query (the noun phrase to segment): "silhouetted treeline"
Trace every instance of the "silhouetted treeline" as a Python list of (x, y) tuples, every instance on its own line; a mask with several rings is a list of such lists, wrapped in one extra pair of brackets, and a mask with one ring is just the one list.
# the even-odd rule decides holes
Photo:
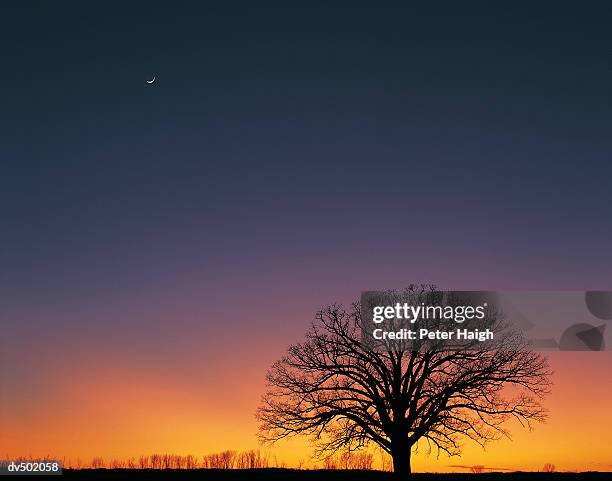
[[(155, 470), (176, 469), (251, 469), (274, 468), (287, 468), (286, 463), (267, 453), (252, 449), (243, 451), (227, 450), (201, 456), (169, 454), (155, 454), (124, 459), (111, 459), (105, 460), (101, 457), (94, 457), (88, 462), (83, 462), (80, 458), (75, 461), (68, 459), (59, 460), (64, 468), (71, 469), (151, 469)], [(327, 458), (319, 465), (312, 465), (313, 468), (322, 467), (329, 470), (374, 470), (374, 455), (366, 452), (352, 452), (346, 451)], [(306, 462), (302, 459), (298, 464), (297, 468), (303, 470), (306, 466)], [(19, 459), (23, 461), (29, 461), (25, 458)], [(44, 459), (52, 459), (48, 457)]]
[(373, 454), (364, 452), (360, 453), (346, 451), (342, 453), (325, 459), (324, 462), (324, 469), (341, 470), (372, 470), (374, 466), (374, 458)]
[(68, 468), (81, 469), (85, 468), (100, 469), (104, 468), (111, 469), (215, 469), (249, 469), (273, 467), (278, 467), (275, 457), (271, 463), (269, 455), (258, 450), (237, 451), (233, 450), (226, 450), (221, 452), (209, 454), (200, 457), (192, 455), (162, 454), (156, 454), (125, 459), (111, 459), (107, 461), (100, 457), (95, 457), (88, 463), (79, 459), (75, 462), (68, 460), (64, 460), (64, 466)]

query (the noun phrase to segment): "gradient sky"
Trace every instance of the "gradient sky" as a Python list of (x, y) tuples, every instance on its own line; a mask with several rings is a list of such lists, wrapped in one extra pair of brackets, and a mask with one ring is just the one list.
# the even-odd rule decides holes
[[(254, 417), (266, 369), (290, 343), (300, 340), (316, 309), (331, 302), (352, 302), (364, 289), (397, 288), (412, 282), (434, 282), (446, 289), (609, 289), (612, 276), (611, 166), (612, 138), (612, 11), (605, 3), (445, 2), (429, 6), (365, 7), (352, 2), (207, 5), (203, 2), (132, 3), (22, 2), (2, 10), (0, 29), (0, 221), (0, 453), (110, 458), (161, 452), (195, 453), (256, 447)], [(514, 443), (492, 445), (486, 453), (471, 447), (463, 460), (417, 459), (418, 469), (442, 469), (449, 464), (467, 463), (536, 468), (549, 461), (568, 469), (593, 469), (612, 460), (608, 442), (589, 441), (612, 431), (610, 354), (558, 354), (552, 360), (556, 373), (550, 423), (532, 435), (520, 433)], [(278, 447), (279, 458), (307, 458), (307, 450)]]

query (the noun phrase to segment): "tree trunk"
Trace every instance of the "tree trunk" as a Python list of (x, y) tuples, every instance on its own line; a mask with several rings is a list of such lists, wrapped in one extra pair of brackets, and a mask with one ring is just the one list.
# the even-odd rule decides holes
[(411, 447), (406, 445), (407, 444), (403, 444), (396, 447), (395, 446), (392, 448), (393, 470), (396, 475), (406, 476), (411, 474)]

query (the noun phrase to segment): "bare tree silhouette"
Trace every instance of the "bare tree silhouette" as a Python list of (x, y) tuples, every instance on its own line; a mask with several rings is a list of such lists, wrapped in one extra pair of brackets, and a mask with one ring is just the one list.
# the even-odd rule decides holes
[[(547, 414), (540, 401), (549, 390), (551, 373), (546, 358), (532, 351), (519, 333), (510, 330), (496, 339), (494, 349), (483, 350), (466, 348), (453, 350), (435, 343), (419, 349), (372, 350), (362, 338), (362, 317), (359, 302), (346, 309), (336, 304), (319, 311), (303, 342), (290, 346), (286, 355), (274, 363), (267, 374), (267, 388), (256, 415), (260, 423), (259, 435), (262, 442), (274, 442), (289, 436), (303, 434), (312, 436), (317, 444), (316, 455), (324, 457), (339, 451), (360, 449), (374, 442), (392, 457), (394, 473), (411, 473), (411, 455), (421, 439), (430, 450), (451, 455), (460, 455), (460, 437), (467, 437), (481, 444), (510, 434), (502, 424), (511, 417), (531, 429), (533, 421), (543, 421)], [(426, 301), (436, 292), (435, 287), (411, 285), (402, 295), (416, 305)], [(502, 320), (500, 315), (491, 325), (498, 325)]]

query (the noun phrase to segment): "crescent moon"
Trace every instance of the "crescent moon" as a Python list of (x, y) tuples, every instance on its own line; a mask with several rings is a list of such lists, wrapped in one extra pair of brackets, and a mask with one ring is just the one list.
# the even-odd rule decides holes
[(153, 79), (149, 80), (146, 81), (146, 83), (150, 84), (154, 83), (154, 82), (156, 78), (156, 76), (154, 76)]

